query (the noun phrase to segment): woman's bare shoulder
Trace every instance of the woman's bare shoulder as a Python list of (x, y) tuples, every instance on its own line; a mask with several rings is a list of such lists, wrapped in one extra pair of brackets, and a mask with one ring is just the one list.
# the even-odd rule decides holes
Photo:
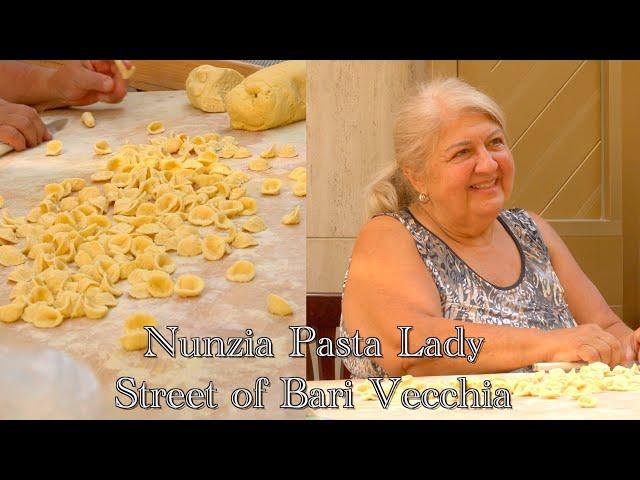
[(359, 250), (385, 250), (391, 246), (398, 246), (398, 242), (403, 243), (408, 245), (412, 243), (410, 235), (406, 229), (399, 220), (387, 215), (380, 215), (369, 220), (362, 228), (356, 240), (354, 251)]

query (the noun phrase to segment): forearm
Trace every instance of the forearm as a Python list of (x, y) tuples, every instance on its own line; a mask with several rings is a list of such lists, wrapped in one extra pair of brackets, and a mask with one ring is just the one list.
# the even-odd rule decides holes
[[(442, 318), (428, 318), (414, 323), (415, 327), (411, 331), (408, 350), (413, 353), (418, 351), (428, 337), (437, 337), (441, 346), (447, 338), (456, 336), (455, 326), (463, 326), (465, 338), (475, 337), (475, 343), (478, 344), (479, 338), (485, 338), (473, 364), (465, 357), (450, 357), (441, 352), (441, 357), (431, 356), (404, 358), (396, 357), (402, 347), (399, 329), (394, 337), (389, 337), (389, 348), (383, 351), (385, 358), (382, 363), (390, 374), (410, 374), (415, 376), (432, 375), (492, 373), (512, 371), (534, 363), (548, 360), (549, 354), (545, 341), (545, 332), (537, 329), (521, 328), (495, 325), (477, 324)], [(466, 353), (470, 353), (469, 345), (465, 343)]]
[(2, 61), (0, 64), (0, 98), (12, 103), (31, 105), (47, 102), (55, 98), (56, 94), (52, 89), (50, 81), (55, 69), (25, 63), (17, 61)]

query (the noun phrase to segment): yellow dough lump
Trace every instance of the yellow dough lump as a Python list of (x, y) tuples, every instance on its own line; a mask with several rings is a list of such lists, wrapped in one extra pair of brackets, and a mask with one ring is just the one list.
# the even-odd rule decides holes
[(204, 288), (204, 282), (202, 278), (195, 275), (188, 274), (178, 277), (174, 290), (181, 297), (192, 297), (200, 295)]
[(89, 128), (93, 128), (95, 125), (95, 119), (91, 112), (84, 112), (81, 116), (81, 120), (84, 125)]
[(240, 73), (233, 69), (216, 67), (209, 65), (201, 65), (192, 70), (188, 76), (186, 82), (186, 90), (187, 96), (190, 102), (194, 107), (206, 112), (225, 112), (224, 98), (229, 91), (241, 82), (244, 78)]
[(59, 140), (52, 140), (47, 143), (46, 148), (45, 155), (48, 156), (56, 156), (61, 154), (62, 150), (62, 142)]
[(306, 62), (297, 60), (279, 63), (255, 72), (247, 77), (227, 94), (225, 98), (225, 105), (231, 121), (231, 128), (255, 131), (265, 130), (289, 124), (306, 118)]
[(226, 278), (231, 281), (236, 282), (248, 282), (252, 280), (255, 276), (255, 270), (254, 265), (250, 262), (245, 260), (241, 260), (236, 262), (227, 270), (226, 274)]
[(283, 316), (291, 315), (293, 312), (289, 305), (284, 299), (277, 295), (273, 294), (268, 294), (267, 301), (268, 311), (273, 314)]

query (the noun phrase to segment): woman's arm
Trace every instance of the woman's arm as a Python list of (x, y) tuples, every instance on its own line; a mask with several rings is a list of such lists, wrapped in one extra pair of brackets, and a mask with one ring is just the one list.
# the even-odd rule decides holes
[(639, 359), (638, 344), (640, 342), (640, 331), (634, 333), (611, 309), (602, 295), (582, 270), (573, 257), (566, 245), (549, 223), (533, 212), (528, 212), (535, 222), (548, 248), (553, 267), (565, 292), (565, 298), (575, 319), (578, 324), (595, 324), (614, 336), (622, 343), (623, 362)]
[[(344, 328), (353, 335), (357, 329), (363, 337), (377, 337), (381, 340), (383, 358), (375, 360), (390, 374), (435, 375), (496, 372), (504, 372), (542, 361), (611, 360), (615, 348), (606, 332), (595, 326), (546, 332), (540, 330), (471, 323), (443, 318), (438, 291), (431, 275), (417, 251), (413, 240), (402, 225), (397, 220), (387, 217), (377, 217), (366, 224), (359, 236), (354, 249), (343, 299)], [(441, 342), (448, 337), (455, 336), (455, 327), (459, 325), (464, 327), (466, 337), (484, 337), (485, 341), (475, 363), (469, 363), (463, 358), (436, 357), (412, 358), (397, 358), (401, 346), (399, 326), (411, 326), (410, 351), (416, 351), (428, 337), (438, 337)]]
[[(118, 71), (113, 61), (70, 61), (59, 68), (51, 68), (29, 64), (17, 61), (0, 61), (0, 97), (10, 103), (21, 104), (36, 106), (39, 110), (77, 105), (86, 105), (101, 101), (111, 103), (118, 103), (126, 94), (126, 83)], [(130, 62), (125, 62), (126, 67), (131, 67)]]

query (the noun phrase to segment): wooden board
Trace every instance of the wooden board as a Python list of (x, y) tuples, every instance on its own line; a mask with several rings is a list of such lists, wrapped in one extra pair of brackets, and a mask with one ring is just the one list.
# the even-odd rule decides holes
[[(89, 178), (105, 161), (93, 155), (93, 143), (99, 139), (106, 139), (115, 149), (126, 142), (147, 143), (146, 125), (155, 119), (165, 123), (166, 132), (184, 132), (191, 136), (211, 132), (234, 136), (256, 155), (272, 144), (292, 143), (300, 154), (297, 158), (272, 160), (273, 169), (263, 172), (248, 172), (248, 159), (223, 161), (250, 174), (251, 180), (246, 184), (248, 195), (258, 199), (258, 214), (269, 228), (255, 235), (259, 246), (234, 252), (220, 261), (208, 262), (202, 256), (187, 258), (171, 255), (178, 267), (173, 280), (180, 274), (194, 273), (204, 277), (206, 285), (203, 295), (195, 299), (181, 299), (175, 296), (168, 299), (133, 300), (125, 294), (103, 320), (78, 319), (68, 320), (55, 329), (39, 329), (21, 321), (11, 324), (0, 324), (0, 346), (7, 348), (19, 344), (38, 349), (48, 347), (67, 353), (74, 359), (85, 363), (95, 374), (104, 391), (101, 395), (107, 405), (104, 410), (93, 410), (90, 416), (137, 418), (248, 418), (256, 416), (278, 418), (294, 415), (278, 408), (280, 387), (278, 377), (286, 375), (305, 375), (304, 359), (290, 359), (290, 325), (305, 325), (306, 199), (292, 194), (293, 181), (285, 177), (294, 167), (305, 164), (305, 123), (301, 122), (265, 132), (230, 131), (227, 114), (207, 114), (190, 107), (184, 91), (131, 93), (119, 104), (50, 111), (43, 115), (46, 122), (59, 117), (69, 117), (68, 125), (55, 137), (64, 142), (63, 155), (55, 157), (44, 157), (44, 145), (22, 152), (13, 152), (0, 158), (0, 191), (12, 216), (24, 215), (41, 200), (44, 185), (71, 177)], [(123, 332), (123, 320), (130, 312), (143, 309), (155, 315), (161, 327), (178, 324), (180, 336), (244, 337), (245, 328), (253, 329), (255, 337), (266, 336), (272, 339), (275, 358), (172, 358), (160, 349), (157, 358), (143, 358), (143, 351), (127, 352), (120, 347), (119, 338)], [(190, 410), (150, 412), (125, 412), (114, 407), (115, 381), (120, 376), (130, 376), (156, 387), (204, 388), (212, 379), (218, 391), (219, 410)], [(253, 388), (254, 381), (259, 375), (271, 378), (273, 393), (265, 399), (266, 411), (234, 409), (229, 402), (231, 390), (240, 387)], [(245, 284), (231, 283), (224, 279), (224, 271), (238, 259), (248, 259), (256, 265), (256, 278)], [(291, 303), (294, 313), (292, 317), (283, 318), (267, 314), (266, 299), (269, 293), (279, 294)], [(280, 196), (264, 197), (260, 195), (261, 180), (268, 176), (282, 179)], [(281, 224), (281, 217), (297, 205), (301, 206), (302, 222), (294, 227)], [(10, 287), (6, 280), (11, 268), (0, 268), (0, 304), (7, 303)], [(88, 130), (80, 122), (81, 112), (92, 111), (96, 119), (96, 127)], [(128, 291), (128, 284), (122, 281), (117, 287)], [(80, 389), (69, 392), (69, 402)]]
[[(362, 380), (353, 380), (354, 398), (354, 409), (327, 409), (305, 410), (308, 419), (332, 419), (355, 420), (373, 419), (402, 420), (430, 419), (437, 420), (484, 419), (503, 420), (546, 419), (640, 419), (640, 392), (636, 391), (624, 392), (610, 391), (593, 394), (599, 403), (595, 408), (581, 408), (574, 399), (563, 397), (552, 399), (546, 399), (535, 397), (512, 397), (512, 409), (464, 409), (456, 408), (449, 410), (440, 407), (432, 410), (424, 408), (411, 410), (394, 401), (385, 411), (378, 401), (361, 401), (355, 392), (356, 386), (369, 380)], [(312, 388), (329, 388), (344, 387), (345, 379), (336, 381), (318, 381), (308, 382), (308, 390)], [(439, 382), (444, 384), (457, 378), (456, 376), (416, 377), (416, 381), (431, 383)], [(522, 374), (513, 373), (498, 375), (502, 378), (508, 379)], [(488, 378), (488, 374), (480, 377)], [(468, 378), (476, 377), (469, 374)]]

